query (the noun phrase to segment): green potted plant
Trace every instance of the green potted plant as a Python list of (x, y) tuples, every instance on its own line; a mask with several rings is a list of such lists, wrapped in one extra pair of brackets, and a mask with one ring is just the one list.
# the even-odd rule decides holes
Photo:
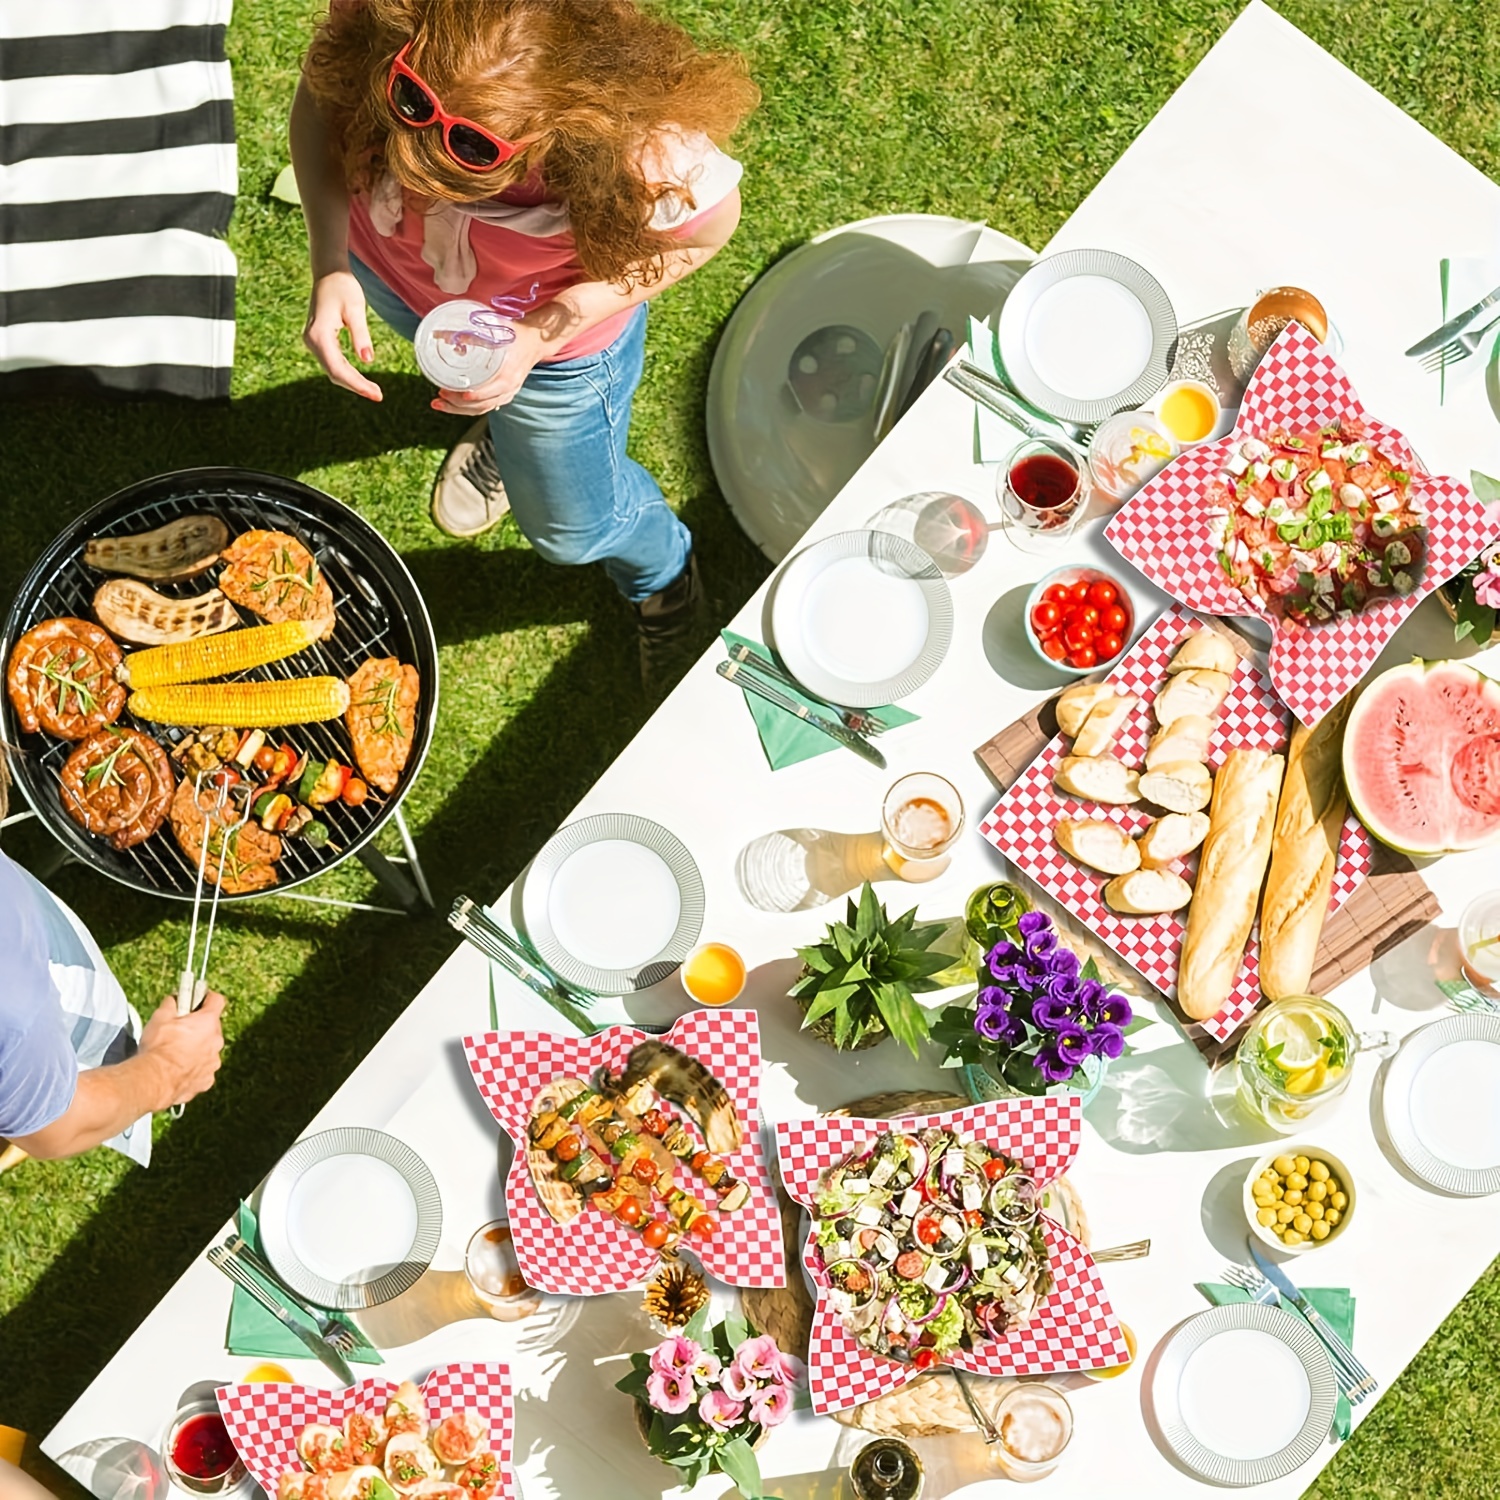
[(933, 977), (952, 965), (952, 956), (930, 950), (949, 925), (943, 922), (917, 924), (915, 908), (892, 920), (867, 881), (857, 904), (850, 898), (845, 922), (831, 923), (822, 942), (797, 950), (804, 968), (789, 992), (804, 1013), (803, 1028), (839, 1050), (862, 1050), (894, 1035), (916, 1055), (920, 1041), (928, 1035), (929, 1017), (913, 996), (942, 987)]

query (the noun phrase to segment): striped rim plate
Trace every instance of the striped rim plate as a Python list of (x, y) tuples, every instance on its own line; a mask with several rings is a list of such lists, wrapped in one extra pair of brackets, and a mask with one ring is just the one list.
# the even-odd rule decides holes
[[(704, 913), (704, 885), (696, 863), (685, 845), (671, 831), (648, 819), (630, 814), (599, 814), (565, 825), (540, 851), (523, 877), (520, 895), (520, 914), (526, 937), (542, 960), (567, 984), (600, 996), (617, 996), (649, 988), (671, 974), (694, 947), (701, 933)], [(611, 965), (588, 961), (570, 952), (557, 932), (551, 910), (552, 889), (563, 866), (581, 849), (604, 842), (634, 843), (653, 853), (664, 863), (677, 886), (679, 907), (674, 929), (658, 951), (638, 961)], [(589, 898), (600, 903), (610, 902), (613, 892), (600, 889)]]
[[(1444, 1192), (1461, 1196), (1483, 1196), (1500, 1191), (1500, 1162), (1487, 1167), (1461, 1167), (1441, 1158), (1422, 1140), (1413, 1117), (1412, 1096), (1420, 1071), (1442, 1050), (1457, 1043), (1480, 1042), (1500, 1047), (1500, 1016), (1473, 1012), (1448, 1017), (1425, 1026), (1408, 1037), (1387, 1068), (1382, 1093), (1382, 1111), (1390, 1142), (1406, 1166), (1425, 1183)], [(1493, 1101), (1469, 1099), (1458, 1101), (1458, 1107), (1470, 1110), (1493, 1105)]]
[[(853, 707), (876, 707), (895, 703), (924, 684), (940, 665), (952, 640), (953, 618), (951, 596), (939, 567), (923, 549), (900, 537), (876, 530), (856, 530), (833, 534), (797, 553), (776, 578), (770, 602), (770, 622), (775, 648), (790, 674), (813, 695), (828, 702)], [(908, 645), (891, 640), (889, 659), (872, 669), (880, 675), (857, 679), (829, 666), (808, 637), (805, 603), (815, 583), (830, 567), (853, 560), (864, 560), (870, 570), (869, 633), (879, 638), (878, 617), (890, 599), (889, 580), (901, 580), (920, 593), (926, 616), (925, 637)], [(840, 618), (843, 627), (856, 627), (860, 601), (849, 601)]]
[[(1147, 270), (1128, 258), (1106, 250), (1080, 249), (1046, 256), (1025, 272), (1008, 294), (999, 315), (997, 341), (1004, 373), (1019, 394), (1038, 409), (1073, 423), (1095, 423), (1119, 411), (1139, 406), (1168, 381), (1170, 353), (1179, 333), (1176, 316), (1165, 290)], [(1028, 350), (1027, 323), (1042, 295), (1060, 284), (1077, 277), (1101, 278), (1118, 284), (1137, 300), (1149, 322), (1151, 345), (1138, 374), (1118, 391), (1099, 397), (1083, 397), (1054, 389), (1035, 368)]]
[[(431, 1170), (405, 1143), (385, 1133), (361, 1127), (341, 1127), (299, 1140), (281, 1159), (266, 1180), (259, 1209), (259, 1229), (266, 1256), (278, 1276), (298, 1295), (324, 1309), (359, 1310), (387, 1302), (409, 1289), (428, 1268), (441, 1238), (442, 1210), (440, 1194)], [(416, 1217), (409, 1245), (378, 1263), (330, 1277), (332, 1262), (347, 1258), (349, 1265), (360, 1265), (359, 1250), (384, 1211), (393, 1223)], [(406, 1202), (392, 1174), (372, 1162), (394, 1171), (411, 1195)], [(302, 1180), (317, 1170), (315, 1182), (304, 1185)]]
[[(1273, 1481), (1292, 1473), (1315, 1454), (1329, 1433), (1338, 1395), (1337, 1379), (1324, 1348), (1305, 1320), (1277, 1308), (1253, 1302), (1225, 1304), (1192, 1317), (1179, 1327), (1164, 1346), (1154, 1375), (1151, 1400), (1162, 1435), (1179, 1461), (1199, 1477), (1223, 1486), (1249, 1486)], [(1216, 1336), (1243, 1331), (1267, 1334), (1287, 1345), (1305, 1370), (1309, 1390), (1306, 1413), (1295, 1436), (1279, 1450), (1256, 1458), (1235, 1458), (1214, 1451), (1194, 1434), (1183, 1415), (1180, 1384), (1191, 1357)], [(1239, 1408), (1247, 1428), (1255, 1422), (1251, 1389)]]

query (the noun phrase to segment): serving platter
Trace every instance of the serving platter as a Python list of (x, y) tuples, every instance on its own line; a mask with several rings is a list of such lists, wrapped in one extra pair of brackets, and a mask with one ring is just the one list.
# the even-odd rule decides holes
[[(1145, 803), (1106, 807), (1065, 795), (1054, 787), (1054, 774), (1068, 750), (1069, 739), (1058, 734), (978, 824), (982, 835), (1162, 994), (1175, 998), (1179, 955), (1186, 927), (1186, 911), (1151, 917), (1121, 915), (1106, 905), (1101, 894), (1108, 877), (1075, 863), (1057, 845), (1053, 831), (1060, 818), (1102, 816), (1135, 835), (1152, 819)], [(1150, 707), (1167, 679), (1166, 665), (1188, 633), (1210, 627), (1190, 610), (1173, 605), (1150, 626), (1104, 680), (1140, 700), (1116, 738), (1112, 753), (1131, 766), (1141, 765), (1154, 723)], [(1285, 750), (1290, 730), (1286, 709), (1267, 677), (1253, 660), (1242, 660), (1232, 690), (1220, 710), (1207, 762), (1215, 770), (1230, 749)], [(1253, 931), (1240, 970), (1225, 1006), (1215, 1016), (1195, 1024), (1219, 1041), (1228, 1040), (1259, 1004), (1257, 935)], [(1369, 872), (1373, 846), (1363, 827), (1352, 814), (1345, 820), (1329, 909), (1338, 910)], [(1196, 852), (1183, 865), (1190, 872), (1196, 868)]]
[(1223, 1486), (1246, 1486), (1270, 1482), (1291, 1474), (1311, 1457), (1327, 1438), (1338, 1396), (1338, 1384), (1324, 1349), (1305, 1321), (1282, 1310), (1256, 1303), (1234, 1303), (1207, 1310), (1183, 1323), (1161, 1348), (1152, 1380), (1151, 1397), (1162, 1436), (1177, 1458), (1198, 1477)]
[(362, 1127), (341, 1127), (299, 1140), (281, 1159), (265, 1181), (258, 1212), (261, 1242), (274, 1271), (292, 1290), (321, 1308), (359, 1311), (391, 1300), (412, 1287), (430, 1265), (441, 1237), (442, 1205), (436, 1182), (426, 1163), (401, 1141), (386, 1133)]
[(1037, 262), (1017, 282), (1000, 311), (997, 339), (1005, 374), (1018, 393), (1037, 408), (1074, 423), (1091, 423), (1141, 404), (1165, 384), (1179, 325), (1167, 293), (1147, 270), (1125, 256), (1099, 249), (1079, 249), (1048, 256)]
[(790, 673), (817, 698), (852, 707), (874, 707), (897, 702), (924, 684), (939, 667), (951, 643), (953, 624), (951, 595), (936, 562), (914, 543), (880, 530), (838, 532), (800, 551), (781, 571), (771, 595), (770, 624), (775, 649)]
[(704, 912), (704, 887), (699, 869), (683, 842), (661, 825), (633, 814), (600, 814), (566, 825), (546, 843), (525, 873), (520, 892), (522, 926), (539, 955), (563, 981), (599, 995), (620, 995), (647, 988), (671, 974), (698, 942)]
[(1432, 1023), (1409, 1036), (1387, 1068), (1382, 1093), (1382, 1108), (1389, 1140), (1406, 1166), (1426, 1184), (1453, 1195), (1480, 1196), (1500, 1192), (1500, 1016), (1466, 1012)]

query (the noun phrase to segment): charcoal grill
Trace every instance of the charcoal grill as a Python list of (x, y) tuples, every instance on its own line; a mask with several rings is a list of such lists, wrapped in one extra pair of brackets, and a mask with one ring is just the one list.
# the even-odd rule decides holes
[[(322, 810), (331, 841), (319, 848), (300, 838), (284, 839), (277, 885), (266, 892), (223, 893), (224, 903), (291, 891), (356, 855), (410, 907), (409, 885), (370, 844), (387, 821), (399, 817), (399, 804), (420, 771), (432, 740), (438, 702), (438, 660), (432, 624), (420, 594), (399, 556), (377, 530), (343, 503), (292, 479), (228, 467), (192, 469), (155, 477), (117, 492), (72, 523), (44, 552), (17, 591), (0, 645), (0, 661), (7, 661), (16, 638), (43, 620), (64, 615), (92, 620), (92, 595), (107, 576), (83, 564), (83, 546), (91, 538), (152, 530), (180, 516), (207, 513), (222, 517), (233, 536), (254, 528), (292, 533), (312, 552), (333, 590), (338, 625), (330, 638), (285, 660), (239, 674), (243, 681), (328, 674), (346, 679), (369, 656), (394, 656), (417, 667), (422, 681), (412, 750), (396, 792), (388, 797), (375, 792), (357, 809), (338, 802)], [(7, 695), (0, 694), (0, 727), (9, 746), (11, 774), (35, 813), (72, 857), (132, 889), (173, 899), (192, 900), (197, 873), (166, 824), (146, 842), (122, 852), (83, 831), (65, 812), (60, 799), (60, 772), (74, 745), (43, 734), (21, 734)], [(352, 761), (352, 746), (343, 720), (267, 732), (318, 758)], [(150, 585), (171, 597), (189, 597), (211, 587), (217, 568), (182, 583)], [(134, 724), (169, 747), (195, 731), (136, 721), (126, 711), (118, 722)]]

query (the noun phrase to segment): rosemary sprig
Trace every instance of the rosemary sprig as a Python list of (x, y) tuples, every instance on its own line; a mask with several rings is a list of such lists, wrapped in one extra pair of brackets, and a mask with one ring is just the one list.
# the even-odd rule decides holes
[(128, 739), (121, 737), (119, 742), (107, 757), (89, 769), (84, 776), (85, 785), (92, 785), (101, 788), (124, 785), (117, 771), (118, 760), (128, 749), (133, 751), (133, 747)]
[(400, 680), (384, 677), (379, 679), (372, 690), (371, 696), (359, 701), (357, 706), (376, 709), (369, 717), (373, 732), (384, 735), (394, 734), (404, 738), (405, 734), (397, 708)]
[(251, 584), (252, 592), (262, 592), (274, 583), (282, 584), (277, 599), (278, 604), (285, 604), (290, 586), (296, 585), (312, 596), (316, 595), (317, 566), (315, 561), (310, 561), (305, 571), (295, 569), (289, 550), (283, 547), (280, 551), (278, 559), (279, 571), (269, 572), (265, 578)]
[(95, 696), (85, 684), (96, 681), (103, 670), (99, 668), (79, 681), (75, 674), (88, 665), (89, 656), (82, 652), (72, 662), (59, 669), (59, 663), (66, 663), (66, 652), (55, 653), (43, 666), (32, 665), (31, 669), (58, 686), (57, 714), (61, 716), (66, 710), (68, 693), (72, 691), (77, 699), (80, 713), (92, 713), (96, 706)]

